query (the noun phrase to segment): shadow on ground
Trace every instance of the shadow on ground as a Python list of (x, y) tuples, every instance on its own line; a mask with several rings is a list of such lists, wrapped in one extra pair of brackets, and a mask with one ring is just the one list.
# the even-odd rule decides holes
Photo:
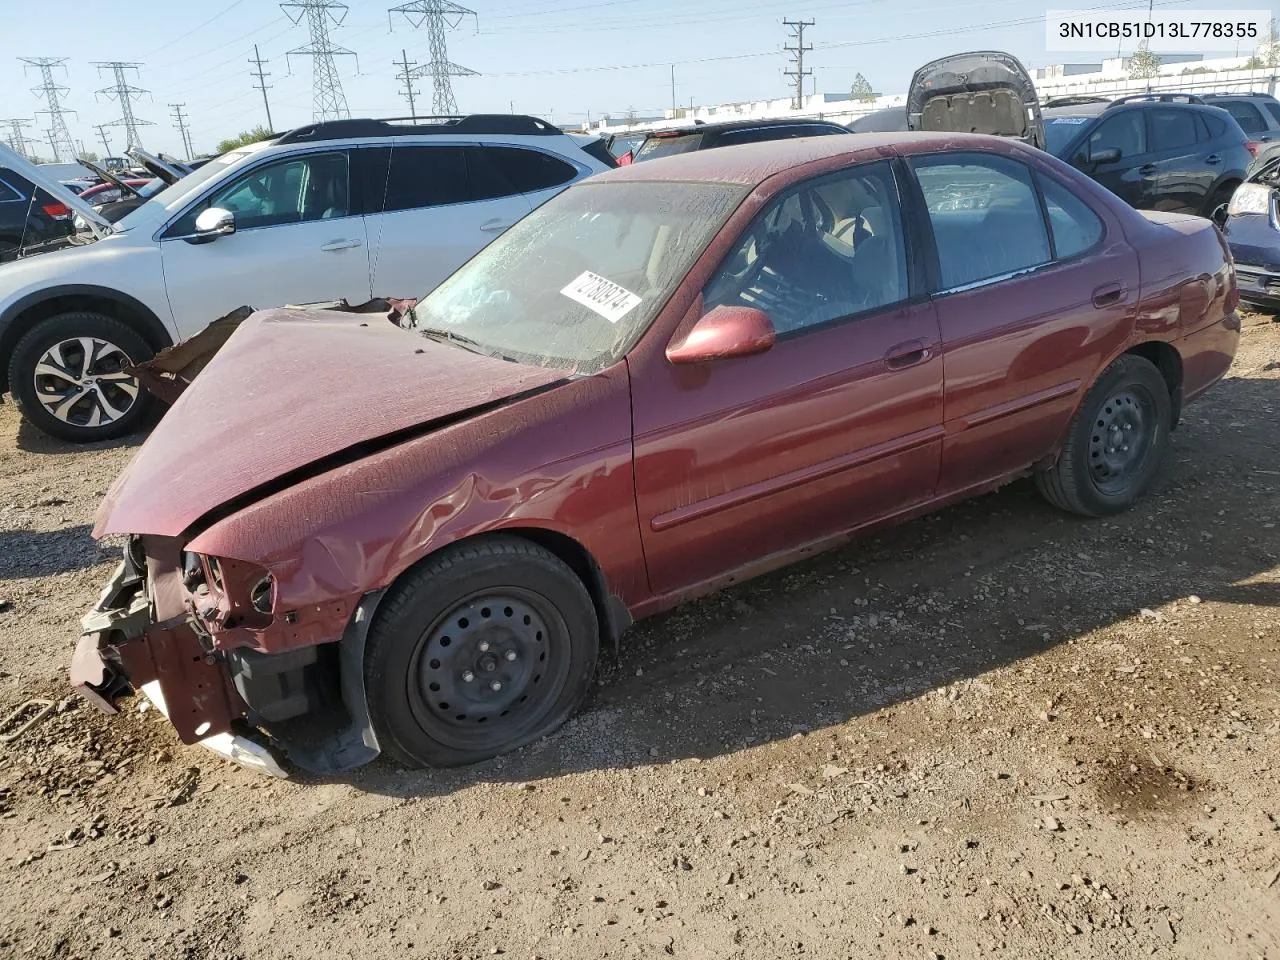
[(86, 568), (102, 563), (105, 557), (91, 536), (91, 525), (82, 524), (53, 531), (11, 530), (0, 530), (0, 581), (24, 578), (37, 578)]
[(59, 454), (74, 454), (92, 451), (141, 446), (154, 424), (149, 422), (138, 431), (117, 439), (80, 444), (69, 442), (52, 437), (38, 429), (23, 418), (19, 423), (16, 439), (17, 447), (26, 452), (44, 455)]

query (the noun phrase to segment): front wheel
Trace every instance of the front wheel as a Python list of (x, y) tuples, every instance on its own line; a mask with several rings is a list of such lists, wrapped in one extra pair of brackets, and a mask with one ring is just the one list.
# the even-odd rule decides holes
[(1068, 437), (1055, 464), (1035, 476), (1038, 489), (1055, 507), (1094, 518), (1126, 510), (1146, 492), (1157, 475), (1168, 446), (1172, 408), (1168, 387), (1158, 369), (1144, 358), (1125, 354), (1109, 366), (1089, 391), (1071, 424)]
[(592, 601), (580, 579), (558, 557), (532, 543), (516, 537), (494, 536), (449, 546), (402, 577), (383, 600), (367, 636), (365, 680), (370, 716), (383, 751), (408, 766), (452, 766), (482, 761), (532, 742), (558, 728), (586, 698), (598, 659), (599, 627)]
[(25, 418), (40, 430), (60, 439), (79, 443), (113, 439), (135, 431), (151, 407), (151, 398), (142, 392), (136, 379), (123, 372), (125, 368), (151, 358), (153, 349), (136, 331), (113, 317), (85, 310), (56, 315), (40, 322), (18, 342), (10, 359), (9, 387)]

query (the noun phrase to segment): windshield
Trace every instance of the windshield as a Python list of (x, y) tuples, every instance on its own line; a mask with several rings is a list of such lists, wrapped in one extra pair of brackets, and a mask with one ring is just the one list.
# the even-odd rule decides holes
[(678, 136), (650, 136), (643, 144), (635, 154), (636, 161), (646, 160), (685, 153), (695, 150), (699, 147), (702, 139), (702, 133), (695, 133)]
[(157, 186), (151, 191), (141, 190), (147, 201), (132, 211), (116, 225), (126, 230), (132, 222), (150, 218), (151, 212), (160, 207), (166, 207), (200, 187), (205, 183), (227, 173), (229, 167), (255, 154), (256, 149), (234, 151), (218, 157), (170, 185), (166, 185), (158, 178), (153, 181)]
[(586, 183), (566, 191), (521, 220), (416, 306), (414, 326), (428, 336), (432, 329), (468, 342), (477, 351), (522, 362), (590, 374), (618, 361), (648, 327), (697, 258), (749, 191), (737, 185), (661, 181)]
[(1082, 130), (1083, 126), (1094, 118), (1089, 116), (1045, 116), (1044, 121), (1046, 144), (1046, 151), (1057, 156), (1061, 157), (1068, 146)]

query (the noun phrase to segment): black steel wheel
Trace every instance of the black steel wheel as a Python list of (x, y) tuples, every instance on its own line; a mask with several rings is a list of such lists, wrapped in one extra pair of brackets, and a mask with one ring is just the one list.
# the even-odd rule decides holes
[(536, 740), (562, 724), (586, 696), (598, 657), (599, 635), (594, 607), (582, 582), (561, 560), (539, 546), (515, 537), (484, 537), (447, 548), (407, 573), (385, 597), (369, 632), (365, 673), (370, 712), (383, 751), (409, 765), (451, 766), (487, 759)]
[(1125, 354), (1107, 368), (1088, 392), (1071, 425), (1066, 442), (1054, 465), (1036, 475), (1037, 488), (1052, 503), (1062, 509), (1088, 516), (1101, 516), (1125, 510), (1144, 494), (1158, 474), (1169, 440), (1172, 407), (1168, 387), (1159, 370), (1148, 359)]

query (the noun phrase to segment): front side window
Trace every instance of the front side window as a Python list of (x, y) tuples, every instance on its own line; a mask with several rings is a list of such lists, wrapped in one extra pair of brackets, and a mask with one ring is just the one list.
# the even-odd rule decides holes
[(948, 290), (1034, 268), (1051, 260), (1048, 237), (1029, 169), (1019, 163), (995, 156), (945, 154), (917, 158), (912, 162), (925, 202), (933, 231), (941, 273), (941, 289)]
[(1152, 150), (1158, 152), (1181, 149), (1194, 145), (1197, 140), (1195, 119), (1191, 111), (1167, 108), (1151, 109), (1149, 118), (1151, 126)]
[(702, 252), (749, 191), (743, 186), (706, 183), (627, 181), (579, 184), (542, 205), (502, 234), (416, 306), (411, 327), (493, 356), (586, 374), (597, 372), (620, 359), (649, 326)]
[(299, 223), (342, 217), (350, 215), (348, 157), (344, 151), (303, 155), (268, 163), (245, 174), (198, 203), (181, 218), (170, 231), (170, 235), (184, 235), (194, 232), (196, 219), (203, 210), (215, 207), (226, 209), (235, 214), (237, 230)]
[(704, 309), (720, 305), (752, 306), (767, 312), (779, 336), (797, 332), (850, 316), (883, 308), (908, 298), (908, 278), (904, 237), (896, 184), (889, 164), (879, 161), (803, 184), (774, 199), (747, 229), (737, 247), (731, 251), (704, 292)]

